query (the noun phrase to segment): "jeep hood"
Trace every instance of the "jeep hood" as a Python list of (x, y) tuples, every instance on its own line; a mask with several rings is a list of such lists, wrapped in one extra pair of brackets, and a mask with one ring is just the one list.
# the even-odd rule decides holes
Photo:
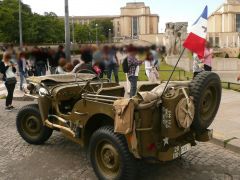
[(76, 74), (72, 74), (72, 73), (70, 74), (65, 74), (49, 75), (36, 77), (36, 76), (31, 77), (27, 79), (28, 82), (37, 83), (48, 82), (50, 81), (58, 83), (65, 83), (79, 81), (83, 81), (90, 80), (96, 77), (96, 75), (92, 74), (78, 73), (76, 78)]

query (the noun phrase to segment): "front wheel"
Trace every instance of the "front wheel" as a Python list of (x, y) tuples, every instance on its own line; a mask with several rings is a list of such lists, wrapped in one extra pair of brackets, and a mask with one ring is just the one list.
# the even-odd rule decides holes
[(92, 165), (98, 178), (102, 180), (112, 179), (113, 180), (126, 180), (135, 179), (136, 172), (136, 168), (135, 163), (136, 161), (132, 154), (130, 153), (124, 136), (119, 134), (114, 133), (113, 128), (108, 126), (106, 126), (99, 129), (92, 135), (89, 148), (90, 158)]
[(24, 140), (30, 144), (33, 144), (38, 145), (42, 144), (49, 139), (52, 134), (53, 130), (45, 126), (44, 125), (42, 120), (41, 117), (38, 106), (37, 104), (31, 104), (33, 105), (28, 105), (22, 108), (19, 112), (17, 116), (16, 121), (17, 130), (20, 135)]

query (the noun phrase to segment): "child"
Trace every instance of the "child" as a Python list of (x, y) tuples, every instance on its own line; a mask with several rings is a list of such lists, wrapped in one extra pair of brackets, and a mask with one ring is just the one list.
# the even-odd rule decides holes
[(65, 59), (66, 58), (60, 58), (59, 63), (59, 64), (56, 70), (56, 74), (65, 74), (68, 73), (64, 70), (64, 66), (65, 67), (67, 63)]
[(145, 71), (148, 78), (150, 82), (154, 83), (158, 81), (159, 77), (159, 74), (155, 66), (155, 61), (153, 56), (149, 51), (146, 56), (145, 65)]

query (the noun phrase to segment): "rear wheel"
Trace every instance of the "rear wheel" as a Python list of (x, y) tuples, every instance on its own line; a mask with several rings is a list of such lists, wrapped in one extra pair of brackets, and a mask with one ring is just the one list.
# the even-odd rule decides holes
[(53, 130), (43, 125), (43, 121), (42, 121), (38, 106), (39, 105), (34, 104), (23, 107), (21, 110), (20, 110), (17, 116), (16, 121), (17, 130), (18, 132), (25, 141), (31, 144), (33, 144), (37, 145), (42, 144), (49, 139), (52, 134)]
[(90, 159), (95, 172), (99, 179), (104, 180), (110, 179), (115, 180), (134, 179), (136, 174), (136, 168), (135, 163), (136, 161), (132, 154), (130, 153), (124, 136), (119, 134), (114, 133), (113, 128), (108, 126), (106, 126), (97, 130), (92, 136), (90, 142), (89, 150), (90, 154)]
[(203, 72), (199, 74), (198, 74), (190, 84), (190, 95), (194, 97), (195, 114), (194, 119), (192, 126), (193, 129), (199, 132), (203, 132), (204, 131), (210, 126), (214, 119), (218, 111), (221, 99), (222, 90), (221, 83), (219, 76), (217, 74), (210, 72)]

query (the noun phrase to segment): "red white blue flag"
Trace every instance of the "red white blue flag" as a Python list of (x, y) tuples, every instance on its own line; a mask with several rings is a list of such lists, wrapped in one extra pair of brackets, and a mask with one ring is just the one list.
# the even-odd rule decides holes
[(183, 45), (184, 47), (197, 54), (201, 60), (204, 56), (204, 51), (206, 42), (207, 32), (207, 27), (208, 11), (208, 7), (206, 6), (203, 12), (193, 25), (192, 27), (189, 35), (185, 41)]

